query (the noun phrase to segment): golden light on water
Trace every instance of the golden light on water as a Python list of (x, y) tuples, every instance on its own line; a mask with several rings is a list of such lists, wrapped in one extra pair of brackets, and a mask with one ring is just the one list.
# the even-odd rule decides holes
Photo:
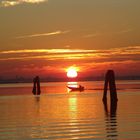
[(71, 97), (73, 98), (69, 98), (69, 117), (72, 119), (76, 119), (77, 117), (77, 98), (75, 97)]

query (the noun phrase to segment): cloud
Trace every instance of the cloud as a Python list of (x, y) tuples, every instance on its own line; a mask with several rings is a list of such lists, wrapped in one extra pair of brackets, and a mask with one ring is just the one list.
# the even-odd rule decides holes
[[(82, 38), (89, 39), (89, 38), (93, 38), (104, 35), (107, 33), (94, 32), (96, 33), (91, 33), (83, 35)], [(111, 36), (112, 34), (117, 35), (121, 35), (129, 33), (135, 30), (130, 28), (128, 29), (126, 29), (113, 32), (111, 33), (110, 31)]]
[(91, 38), (96, 37), (100, 35), (99, 33), (95, 33), (91, 34), (88, 34), (83, 36), (83, 38)]
[(65, 69), (73, 65), (77, 66), (84, 75), (101, 75), (101, 74), (108, 69), (114, 69), (118, 74), (127, 75), (139, 75), (140, 67), (140, 46), (132, 46), (128, 47), (118, 48), (103, 50), (98, 50), (70, 49), (36, 49), (14, 50), (10, 50), (4, 51), (0, 50), (0, 65), (2, 65), (2, 67), (0, 67), (0, 75), (12, 75), (16, 73), (16, 74), (23, 75), (27, 75), (31, 76), (32, 74), (35, 75), (34, 71), (35, 72), (40, 74), (44, 74), (44, 77), (47, 73), (49, 77), (50, 76), (50, 72), (55, 74), (61, 71), (64, 73)]
[(38, 59), (43, 60), (66, 61), (68, 60), (75, 61), (75, 60), (87, 62), (91, 61), (95, 63), (97, 63), (102, 62), (100, 63), (107, 62), (113, 62), (118, 61), (116, 62), (127, 61), (140, 61), (140, 46), (133, 46), (131, 47), (117, 48), (105, 50), (93, 50), (75, 49), (37, 49), (31, 50), (33, 49), (19, 50), (14, 50), (0, 51), (0, 60), (19, 60)]
[(49, 0), (2, 0), (0, 3), (0, 7), (6, 7), (15, 6), (21, 4), (27, 3), (31, 4), (35, 4), (43, 2), (47, 2)]
[(133, 29), (126, 29), (124, 30), (122, 30), (115, 33), (119, 34), (125, 34), (133, 31)]
[(17, 39), (31, 38), (35, 37), (48, 36), (56, 35), (65, 34), (71, 31), (67, 30), (68, 31), (62, 31), (58, 30), (60, 31), (51, 32), (47, 33), (35, 34), (28, 35), (15, 37)]
[(36, 50), (30, 49), (32, 50), (28, 49), (24, 49), (26, 50), (13, 50), (5, 51), (1, 51), (0, 54), (10, 54), (25, 53), (47, 53), (54, 54), (58, 53), (56, 54), (69, 53), (88, 53), (92, 52), (92, 53), (97, 51), (93, 50), (89, 50), (77, 49), (34, 49)]

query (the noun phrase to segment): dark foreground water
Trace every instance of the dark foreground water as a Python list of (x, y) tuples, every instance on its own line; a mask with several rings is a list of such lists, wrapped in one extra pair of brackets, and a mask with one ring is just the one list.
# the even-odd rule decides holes
[(68, 83), (60, 82), (62, 83), (45, 83), (41, 84), (42, 94), (39, 96), (33, 96), (31, 92), (32, 90), (32, 84), (10, 84), (0, 85), (0, 140), (33, 140), (31, 139), (39, 140), (80, 140), (96, 140), (100, 139), (111, 140), (140, 140), (140, 81), (117, 81), (118, 95), (119, 100), (116, 106), (116, 110), (115, 111), (111, 105), (108, 99), (108, 105), (102, 103), (102, 94), (103, 82), (81, 82), (80, 84), (85, 86), (86, 90), (83, 92), (70, 92), (66, 87)]

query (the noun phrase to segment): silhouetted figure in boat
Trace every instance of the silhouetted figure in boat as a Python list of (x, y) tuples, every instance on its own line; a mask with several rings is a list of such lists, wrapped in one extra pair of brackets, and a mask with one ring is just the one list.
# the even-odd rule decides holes
[(84, 87), (80, 85), (76, 87), (70, 86), (66, 86), (72, 91), (81, 91), (79, 92), (84, 91)]
[(36, 76), (33, 80), (33, 88), (32, 93), (35, 95), (40, 95), (41, 92), (40, 87), (40, 80), (39, 76)]

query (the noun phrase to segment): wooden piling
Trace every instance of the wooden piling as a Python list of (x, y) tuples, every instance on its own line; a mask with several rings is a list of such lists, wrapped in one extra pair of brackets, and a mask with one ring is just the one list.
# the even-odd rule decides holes
[(40, 95), (41, 92), (40, 87), (40, 80), (39, 76), (36, 76), (33, 80), (33, 88), (32, 93), (35, 95)]
[(32, 92), (35, 96), (36, 94), (36, 78), (34, 78), (33, 81), (33, 88)]
[(106, 116), (109, 117), (115, 117), (116, 116), (117, 106), (117, 101), (113, 102), (110, 103), (110, 111), (108, 108), (108, 104), (106, 99), (105, 101), (103, 101), (104, 108)]
[(37, 89), (37, 95), (40, 95), (41, 92), (40, 87), (40, 79), (37, 75), (36, 79)]
[(105, 76), (105, 81), (104, 88), (103, 99), (102, 99), (105, 103), (107, 100), (107, 96), (108, 84), (109, 86), (110, 93), (110, 97), (111, 103), (117, 102), (115, 101), (119, 100), (117, 98), (117, 94), (115, 80), (115, 75), (113, 70), (108, 70)]

